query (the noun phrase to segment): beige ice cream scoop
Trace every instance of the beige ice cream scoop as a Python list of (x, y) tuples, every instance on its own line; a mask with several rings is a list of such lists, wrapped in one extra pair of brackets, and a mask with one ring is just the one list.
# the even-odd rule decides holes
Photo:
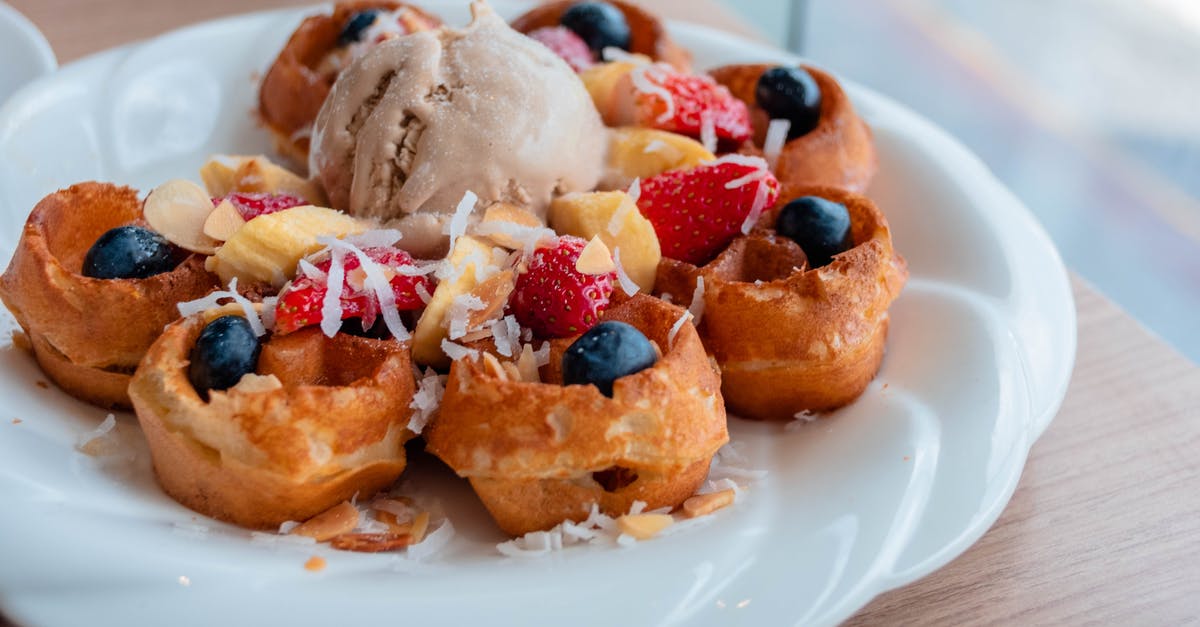
[(463, 30), (444, 28), (416, 33), (385, 42), (354, 62), (337, 80), (315, 123), (310, 168), (325, 187), (333, 206), (356, 215), (390, 221), (405, 234), (400, 244), (417, 256), (432, 256), (444, 252), (448, 244), (442, 228), (467, 190), (479, 195), (478, 209), (500, 201), (522, 206), (544, 218), (551, 199), (561, 194), (594, 188), (603, 170), (607, 133), (585, 88), (567, 64), (539, 43), (512, 30), (485, 2), (472, 3), (473, 21)]

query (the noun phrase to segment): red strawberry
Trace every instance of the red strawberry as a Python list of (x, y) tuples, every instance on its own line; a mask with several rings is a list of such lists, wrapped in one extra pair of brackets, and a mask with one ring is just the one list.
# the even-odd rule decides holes
[(295, 195), (287, 193), (234, 192), (222, 197), (212, 199), (215, 207), (225, 200), (231, 201), (243, 219), (248, 220), (294, 207), (309, 204), (306, 200)]
[[(756, 200), (760, 200), (759, 212), (769, 209), (779, 197), (779, 182), (767, 169), (765, 162), (755, 165), (723, 160), (687, 170), (668, 171), (641, 182), (638, 206), (641, 212), (654, 226), (664, 256), (698, 265), (708, 262), (734, 239), (755, 207)], [(762, 177), (730, 189), (726, 185), (752, 175)], [(758, 199), (760, 185), (765, 187), (764, 196)]]
[(589, 275), (578, 272), (574, 266), (587, 242), (579, 237), (562, 236), (553, 247), (545, 247), (535, 250), (528, 264), (528, 270), (518, 276), (510, 304), (519, 323), (532, 329), (535, 335), (542, 338), (568, 337), (584, 332), (599, 322), (599, 317), (608, 304), (616, 277), (615, 272), (598, 275)]
[[(635, 120), (638, 125), (661, 129), (702, 139), (705, 117), (711, 118), (716, 139), (740, 144), (751, 137), (752, 130), (748, 107), (731, 94), (728, 89), (707, 76), (683, 74), (659, 65), (635, 70), (633, 84), (637, 91)], [(669, 103), (660, 92), (661, 88), (671, 95)]]
[[(301, 273), (280, 296), (276, 309), (276, 333), (286, 334), (321, 322), (323, 300), (326, 293), (326, 284), (324, 280), (311, 278)], [(380, 312), (378, 300), (373, 290), (361, 283), (361, 273), (353, 272), (362, 266), (357, 255), (347, 254), (344, 260), (346, 275), (343, 284), (341, 299), (342, 319), (360, 318), (364, 328), (371, 328)], [(433, 287), (429, 277), (396, 274), (390, 281), (398, 309), (402, 311), (419, 309), (425, 305), (417, 292), (417, 285), (423, 285), (427, 293), (432, 293)], [(364, 250), (368, 257), (382, 266), (393, 269), (414, 264), (412, 258), (404, 251), (388, 247), (384, 248), (368, 248)], [(316, 264), (316, 268), (327, 273), (331, 266), (331, 261), (327, 259)]]
[(562, 26), (540, 28), (528, 33), (529, 37), (541, 43), (567, 62), (576, 72), (580, 72), (594, 65), (595, 63), (592, 52), (585, 41), (573, 31)]

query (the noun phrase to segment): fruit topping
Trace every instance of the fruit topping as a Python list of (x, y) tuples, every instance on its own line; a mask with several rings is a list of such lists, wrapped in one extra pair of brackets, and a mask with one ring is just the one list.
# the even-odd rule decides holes
[(453, 247), (445, 261), (444, 269), (439, 274), (440, 280), (417, 324), (413, 334), (412, 354), (416, 363), (442, 368), (449, 365), (449, 359), (441, 347), (448, 336), (450, 312), (455, 302), (473, 293), (476, 288), (491, 276), (495, 249), (485, 241), (473, 236), (462, 236), (455, 239)]
[(190, 363), (188, 367), (188, 376), (191, 383), (202, 396), (207, 397), (208, 390), (225, 390), (237, 384), (245, 374), (253, 373), (256, 367), (261, 348), (260, 342), (247, 319), (236, 315), (227, 315), (215, 319), (202, 330), (190, 355)]
[(581, 384), (593, 384), (607, 397), (612, 398), (614, 380), (636, 373), (653, 366), (657, 361), (658, 355), (653, 345), (643, 333), (627, 323), (616, 321), (605, 321), (595, 326), (581, 336), (564, 352), (562, 364), (564, 385)]
[(275, 213), (286, 209), (309, 204), (306, 200), (294, 194), (285, 192), (232, 192), (220, 198), (213, 198), (214, 207), (219, 206), (222, 201), (229, 201), (237, 210), (243, 219), (248, 221), (259, 216)]
[(83, 262), (82, 272), (84, 276), (101, 279), (121, 279), (144, 278), (173, 270), (181, 260), (182, 256), (163, 236), (148, 229), (137, 226), (122, 226), (110, 230), (101, 235), (87, 252)]
[(326, 205), (325, 195), (315, 183), (283, 168), (260, 156), (252, 157), (220, 155), (213, 157), (201, 167), (200, 174), (209, 195), (215, 198), (222, 198), (236, 192), (288, 194), (307, 200), (305, 204)]
[[(322, 322), (330, 270), (333, 264), (333, 259), (332, 255), (312, 266), (305, 266), (301, 274), (280, 294), (275, 313), (275, 333), (286, 334)], [(366, 274), (357, 255), (345, 255), (341, 264), (342, 286), (340, 305), (343, 330), (356, 325), (353, 334), (374, 337), (386, 334), (386, 326), (382, 331), (375, 329), (381, 313), (379, 298), (367, 283)], [(412, 258), (404, 251), (391, 247), (363, 248), (365, 255), (378, 266), (388, 281), (394, 297), (396, 311), (407, 311), (419, 309), (425, 305), (418, 290), (432, 291), (432, 281), (426, 276), (418, 274)]]
[(776, 224), (776, 232), (793, 240), (805, 251), (810, 268), (819, 268), (830, 263), (834, 255), (845, 251), (853, 246), (849, 213), (844, 205), (820, 197), (806, 196), (789, 202), (779, 213)]
[(540, 28), (530, 32), (528, 36), (544, 45), (565, 61), (577, 72), (585, 70), (595, 64), (592, 51), (584, 40), (572, 30), (562, 26)]
[(150, 191), (143, 206), (143, 215), (149, 226), (172, 243), (190, 251), (211, 255), (221, 243), (204, 233), (204, 225), (214, 208), (210, 195), (199, 186), (187, 180), (171, 180)]
[(642, 291), (649, 292), (653, 287), (661, 254), (659, 242), (652, 225), (639, 211), (634, 199), (624, 191), (568, 194), (552, 201), (549, 216), (550, 222), (558, 232), (587, 239), (599, 237), (613, 254), (620, 256), (621, 267)]
[(576, 270), (576, 264), (588, 241), (572, 236), (562, 236), (553, 247), (539, 247), (528, 261), (528, 270), (518, 276), (511, 301), (513, 313), (522, 325), (530, 328), (536, 336), (543, 338), (568, 337), (585, 331), (597, 323), (600, 315), (608, 305), (616, 276), (615, 272), (596, 274), (586, 274)]
[(645, 179), (669, 170), (694, 167), (704, 162), (715, 160), (715, 156), (701, 144), (695, 140), (676, 133), (638, 127), (621, 127), (613, 130), (610, 136), (608, 155), (608, 172), (605, 182), (616, 183), (610, 187), (627, 187), (635, 178)]
[(642, 181), (638, 207), (654, 227), (664, 256), (698, 265), (706, 263), (730, 243), (739, 232), (748, 232), (763, 211), (773, 205), (778, 196), (779, 184), (762, 159), (733, 155), (690, 170), (672, 171)]
[(755, 95), (758, 105), (765, 110), (771, 119), (785, 119), (791, 122), (787, 136), (789, 140), (807, 134), (819, 124), (821, 105), (821, 95), (819, 87), (811, 75), (802, 68), (779, 66), (766, 70), (760, 77), (756, 86)]
[(369, 9), (354, 14), (346, 23), (338, 36), (337, 43), (338, 46), (344, 46), (361, 41), (365, 31), (373, 25), (378, 18), (380, 11), (373, 9)]
[(710, 152), (716, 152), (716, 142), (722, 140), (739, 145), (751, 137), (752, 130), (749, 112), (745, 104), (733, 96), (728, 89), (707, 76), (683, 74), (661, 64), (641, 66), (629, 73), (636, 91), (634, 120), (637, 125), (670, 131), (701, 139)]
[(578, 2), (565, 11), (560, 19), (560, 23), (578, 35), (598, 57), (606, 47), (613, 47), (628, 51), (632, 35), (630, 27), (623, 13), (609, 2)]

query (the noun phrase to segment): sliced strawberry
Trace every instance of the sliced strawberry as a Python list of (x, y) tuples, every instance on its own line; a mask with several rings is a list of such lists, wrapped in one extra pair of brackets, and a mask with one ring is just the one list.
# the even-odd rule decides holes
[(242, 217), (247, 221), (260, 216), (278, 212), (287, 209), (308, 204), (306, 200), (293, 194), (285, 193), (234, 192), (222, 197), (212, 199), (215, 207), (225, 200), (230, 201)]
[(743, 228), (754, 211), (759, 214), (774, 205), (779, 193), (779, 183), (761, 159), (740, 157), (732, 160), (722, 160), (687, 170), (668, 171), (642, 181), (638, 205), (641, 212), (654, 226), (664, 256), (698, 265), (708, 262), (730, 243)]
[(529, 37), (541, 43), (567, 62), (576, 72), (580, 72), (596, 64), (591, 50), (583, 39), (573, 31), (562, 26), (540, 28), (528, 33)]
[(731, 94), (728, 89), (707, 76), (683, 74), (661, 65), (654, 65), (634, 70), (633, 85), (636, 91), (634, 119), (638, 125), (670, 131), (700, 139), (704, 138), (706, 122), (711, 123), (715, 139), (740, 144), (751, 137), (752, 129), (748, 107)]
[[(275, 332), (281, 335), (321, 323), (323, 302), (327, 289), (325, 280), (300, 274), (280, 296), (276, 309)], [(360, 261), (356, 255), (347, 255), (344, 260), (345, 274), (341, 298), (342, 320), (360, 318), (364, 328), (371, 328), (381, 311), (374, 291), (364, 284)], [(425, 305), (417, 290), (420, 284), (428, 294), (434, 289), (428, 276), (410, 276), (396, 273), (389, 282), (396, 300), (397, 309), (403, 311), (419, 309)], [(406, 252), (393, 248), (365, 248), (367, 256), (385, 269), (392, 271), (403, 266), (411, 267), (414, 261)], [(327, 259), (314, 265), (318, 270), (328, 273), (332, 262)]]
[(553, 247), (545, 247), (536, 249), (528, 263), (528, 270), (519, 275), (509, 304), (519, 323), (532, 329), (535, 335), (541, 338), (569, 337), (586, 331), (599, 322), (600, 315), (608, 305), (616, 277), (616, 272), (594, 275), (584, 274), (576, 270), (576, 263), (587, 242), (579, 237), (562, 236)]

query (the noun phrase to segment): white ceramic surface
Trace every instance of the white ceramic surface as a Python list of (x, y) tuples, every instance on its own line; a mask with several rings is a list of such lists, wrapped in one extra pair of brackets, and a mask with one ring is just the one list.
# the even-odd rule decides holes
[[(73, 445), (106, 414), (34, 383), (44, 377), (21, 350), (0, 350), (0, 397), (7, 400), (0, 428), (0, 604), (18, 622), (55, 625), (194, 624), (508, 624), (832, 624), (847, 617), (879, 593), (926, 575), (966, 549), (994, 522), (1014, 490), (1030, 447), (1055, 414), (1066, 388), (1075, 349), (1074, 312), (1065, 270), (1047, 237), (1030, 215), (965, 149), (932, 125), (876, 93), (849, 86), (859, 110), (875, 129), (882, 170), (870, 193), (888, 214), (913, 277), (895, 306), (887, 356), (881, 373), (861, 400), (826, 419), (794, 429), (733, 420), (730, 431), (755, 466), (770, 471), (708, 525), (625, 549), (578, 546), (538, 561), (502, 558), (493, 546), (502, 539), (464, 484), (427, 458), (416, 459), (408, 481), (415, 491), (439, 492), (459, 533), (449, 549), (418, 568), (399, 557), (263, 547), (240, 530), (205, 520), (176, 504), (157, 490), (134, 417), (120, 415), (118, 429), (129, 456), (100, 462), (76, 452)], [(0, 115), (0, 259), (8, 258), (29, 208), (44, 194), (81, 179), (114, 180), (147, 189), (167, 178), (194, 175), (208, 153), (261, 153), (270, 144), (248, 115), (256, 99), (253, 75), (264, 69), (303, 13), (288, 10), (203, 24), (73, 64), (7, 103)], [(703, 66), (742, 60), (796, 61), (782, 52), (702, 28), (677, 23), (672, 29)], [(464, 3), (426, 2), (456, 24), (465, 21)], [(301, 568), (312, 553), (325, 554), (330, 566), (318, 574)], [(178, 526), (197, 523), (213, 528), (201, 538)]]
[(26, 18), (7, 3), (0, 2), (0, 104), (21, 87), (36, 78), (52, 72), (58, 65), (51, 47), (39, 30)]

